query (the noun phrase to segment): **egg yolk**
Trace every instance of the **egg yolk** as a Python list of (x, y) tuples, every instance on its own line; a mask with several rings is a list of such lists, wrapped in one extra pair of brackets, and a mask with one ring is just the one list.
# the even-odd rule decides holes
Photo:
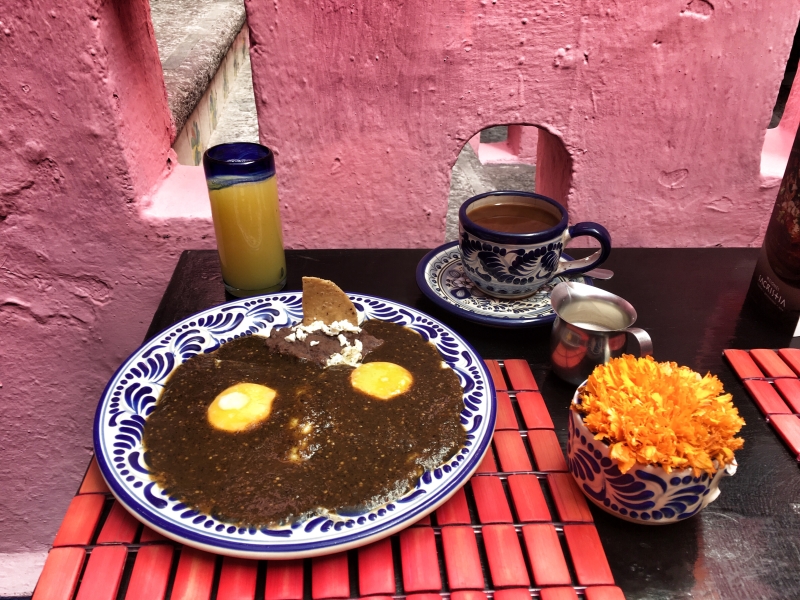
[(273, 402), (276, 396), (276, 391), (266, 386), (250, 383), (238, 383), (226, 389), (217, 396), (208, 408), (207, 417), (211, 425), (217, 429), (232, 432), (243, 431), (265, 420), (270, 415)]
[(353, 388), (380, 400), (388, 400), (405, 392), (410, 388), (413, 382), (413, 377), (409, 371), (397, 364), (386, 362), (368, 362), (360, 365), (351, 372), (350, 379)]

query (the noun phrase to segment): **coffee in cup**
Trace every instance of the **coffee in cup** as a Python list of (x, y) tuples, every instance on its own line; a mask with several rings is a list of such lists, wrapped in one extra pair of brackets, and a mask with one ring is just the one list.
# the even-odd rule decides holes
[[(515, 191), (496, 191), (475, 196), (464, 203), (459, 210), (459, 244), (464, 271), (473, 283), (486, 294), (501, 298), (515, 299), (530, 296), (556, 276), (582, 273), (600, 265), (610, 254), (611, 246), (610, 237), (604, 226), (591, 222), (583, 222), (569, 227), (567, 211), (554, 200), (535, 193)], [(589, 236), (599, 240), (601, 248), (589, 257), (577, 260), (561, 261), (562, 252), (569, 240), (581, 236)]]

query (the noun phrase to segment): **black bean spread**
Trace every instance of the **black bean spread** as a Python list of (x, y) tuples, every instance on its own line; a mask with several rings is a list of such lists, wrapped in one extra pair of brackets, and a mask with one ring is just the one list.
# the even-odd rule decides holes
[[(366, 321), (363, 331), (384, 342), (373, 349), (364, 362), (382, 361), (401, 365), (414, 377), (409, 390), (388, 400), (379, 400), (354, 389), (350, 381), (352, 366), (321, 367), (318, 363), (270, 349), (263, 337), (251, 336), (228, 342), (212, 353), (195, 356), (177, 368), (169, 378), (161, 398), (146, 423), (143, 440), (154, 479), (181, 502), (227, 523), (255, 527), (285, 524), (316, 513), (368, 510), (397, 498), (414, 486), (423, 472), (451, 458), (464, 444), (467, 435), (458, 417), (463, 407), (461, 387), (456, 372), (444, 367), (438, 351), (415, 332), (390, 322)], [(277, 392), (269, 417), (251, 428), (234, 433), (214, 428), (207, 419), (208, 407), (221, 391), (241, 382), (265, 385)]]
[[(296, 334), (289, 327), (272, 332), (266, 342), (267, 347), (279, 353), (289, 354), (305, 360), (315, 362), (321, 366), (325, 366), (328, 359), (331, 355), (341, 350), (341, 343), (337, 336), (330, 336), (323, 333), (311, 333), (302, 343), (286, 341), (286, 338)], [(365, 357), (384, 342), (363, 330), (359, 333), (345, 332), (341, 334), (351, 345), (357, 338), (362, 344), (361, 354)]]

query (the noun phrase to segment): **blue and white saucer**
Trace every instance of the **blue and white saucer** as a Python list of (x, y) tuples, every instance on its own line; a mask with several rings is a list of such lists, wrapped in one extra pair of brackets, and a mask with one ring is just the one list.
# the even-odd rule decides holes
[[(576, 281), (593, 286), (592, 278), (581, 275), (556, 277), (546, 285), (541, 287), (533, 296), (517, 300), (499, 299), (486, 295), (474, 285), (464, 272), (458, 242), (454, 241), (432, 250), (419, 263), (416, 272), (416, 278), (419, 288), (429, 299), (442, 308), (464, 319), (485, 325), (506, 328), (528, 327), (552, 323), (556, 316), (550, 304), (550, 294), (554, 286), (563, 281)], [(561, 254), (564, 259), (572, 260), (567, 254)]]

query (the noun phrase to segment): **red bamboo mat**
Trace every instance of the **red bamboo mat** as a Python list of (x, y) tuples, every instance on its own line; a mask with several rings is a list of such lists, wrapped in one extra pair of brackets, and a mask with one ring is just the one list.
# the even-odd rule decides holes
[(788, 348), (776, 351), (771, 349), (737, 350), (725, 350), (724, 355), (767, 420), (786, 444), (793, 455), (800, 461), (800, 380), (797, 375), (800, 371), (800, 349)]
[(376, 600), (405, 597), (411, 600), (528, 600), (533, 597), (545, 600), (619, 600), (625, 598), (615, 583), (585, 499), (569, 474), (551, 419), (528, 364), (522, 360), (487, 361), (498, 394), (498, 418), (492, 446), (472, 480), (440, 509), (398, 534), (358, 549), (318, 558), (289, 561), (255, 561), (213, 555), (169, 541), (134, 519), (116, 502), (106, 486), (94, 459), (59, 529), (33, 596), (34, 600), (105, 599), (255, 600), (320, 600), (367, 597)]

